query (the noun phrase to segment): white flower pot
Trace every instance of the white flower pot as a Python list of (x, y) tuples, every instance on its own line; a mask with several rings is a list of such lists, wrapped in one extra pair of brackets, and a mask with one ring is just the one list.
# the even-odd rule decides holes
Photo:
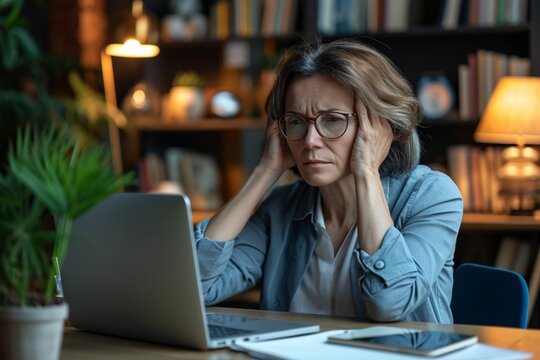
[(68, 315), (68, 304), (64, 304), (39, 307), (0, 307), (0, 359), (5, 360), (55, 360), (59, 359), (64, 329), (64, 321)]

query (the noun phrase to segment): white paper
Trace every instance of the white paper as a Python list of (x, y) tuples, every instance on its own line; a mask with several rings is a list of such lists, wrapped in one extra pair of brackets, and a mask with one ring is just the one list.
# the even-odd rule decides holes
[[(260, 342), (240, 342), (235, 344), (233, 348), (235, 350), (246, 352), (257, 358), (267, 359), (300, 360), (355, 359), (386, 359), (419, 359), (426, 360), (426, 357), (374, 350), (327, 343), (326, 341), (329, 336), (342, 333), (347, 330), (333, 330), (310, 335)], [(501, 348), (479, 343), (435, 359), (440, 360), (479, 360), (483, 359), (496, 360), (518, 360), (531, 358), (533, 354)], [(366, 328), (366, 336), (402, 333), (403, 329), (393, 327), (378, 326)]]

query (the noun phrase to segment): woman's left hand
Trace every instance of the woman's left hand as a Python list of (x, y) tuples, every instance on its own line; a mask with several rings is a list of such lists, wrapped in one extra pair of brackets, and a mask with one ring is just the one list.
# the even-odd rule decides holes
[(351, 170), (356, 176), (366, 172), (378, 175), (379, 168), (388, 155), (393, 139), (393, 131), (388, 121), (377, 115), (369, 113), (364, 105), (360, 100), (356, 99), (355, 105), (358, 121), (358, 125), (356, 137), (351, 156)]

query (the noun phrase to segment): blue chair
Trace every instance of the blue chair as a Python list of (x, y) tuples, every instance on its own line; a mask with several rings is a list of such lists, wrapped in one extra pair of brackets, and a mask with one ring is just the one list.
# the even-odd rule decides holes
[(466, 263), (458, 267), (454, 275), (453, 293), (451, 305), (455, 324), (465, 324), (527, 328), (527, 322), (529, 295), (528, 287), (523, 277), (517, 272), (478, 264)]

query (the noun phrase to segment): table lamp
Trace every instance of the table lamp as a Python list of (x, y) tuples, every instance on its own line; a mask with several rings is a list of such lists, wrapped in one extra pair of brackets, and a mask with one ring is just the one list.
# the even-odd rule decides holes
[[(135, 0), (132, 4), (132, 9), (131, 14), (118, 28), (116, 33), (120, 38), (121, 43), (113, 43), (106, 46), (101, 52), (101, 58), (102, 72), (106, 104), (110, 112), (118, 112), (112, 57), (139, 58), (149, 58), (157, 56), (160, 50), (158, 46), (153, 44), (157, 41), (158, 28), (155, 20), (149, 15), (143, 12), (143, 4), (142, 0)], [(120, 174), (123, 172), (119, 127), (126, 124), (119, 124), (114, 121), (109, 121), (108, 126), (109, 138), (111, 149), (113, 166), (117, 173)]]
[(532, 214), (540, 188), (540, 169), (536, 163), (540, 156), (537, 150), (526, 145), (540, 145), (540, 77), (503, 77), (498, 82), (483, 114), (474, 135), (476, 141), (488, 143), (511, 144), (516, 145), (503, 150), (503, 156), (504, 164), (496, 171), (500, 182), (500, 192), (511, 214)]

